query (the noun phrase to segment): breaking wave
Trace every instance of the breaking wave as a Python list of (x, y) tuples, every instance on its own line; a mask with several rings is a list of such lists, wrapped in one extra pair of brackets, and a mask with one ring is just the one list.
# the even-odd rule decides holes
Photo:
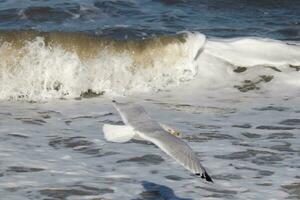
[(263, 84), (272, 81), (272, 86), (281, 85), (300, 87), (300, 48), (299, 44), (260, 38), (208, 39), (201, 33), (184, 33), (173, 36), (163, 36), (141, 40), (132, 40), (122, 41), (76, 33), (52, 32), (48, 33), (30, 32), (0, 32), (0, 99), (46, 100), (56, 98), (74, 98), (82, 96), (91, 96), (105, 93), (109, 94), (128, 95), (135, 93), (147, 92), (163, 90), (191, 80), (199, 80), (199, 89), (213, 86), (224, 87), (230, 87), (244, 92), (261, 88)]

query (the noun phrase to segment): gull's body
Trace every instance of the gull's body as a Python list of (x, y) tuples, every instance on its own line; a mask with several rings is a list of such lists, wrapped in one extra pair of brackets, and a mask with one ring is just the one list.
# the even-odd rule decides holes
[[(126, 142), (132, 139), (141, 139), (146, 140), (151, 142), (160, 148), (160, 149), (173, 158), (179, 163), (196, 175), (200, 176), (208, 181), (212, 182), (212, 180), (200, 162), (196, 155), (188, 145), (182, 140), (175, 136), (170, 133), (170, 128), (161, 124), (154, 120), (149, 117), (143, 107), (136, 104), (118, 103), (114, 101), (114, 105), (120, 114), (123, 121), (125, 125), (122, 126), (118, 125), (110, 125), (106, 124), (103, 126), (103, 130), (105, 137), (108, 141), (117, 142)], [(171, 132), (174, 132), (171, 128)]]

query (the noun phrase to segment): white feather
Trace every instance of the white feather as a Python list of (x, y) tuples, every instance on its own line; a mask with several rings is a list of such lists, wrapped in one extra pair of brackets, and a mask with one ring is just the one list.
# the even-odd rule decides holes
[(105, 139), (112, 142), (123, 143), (128, 141), (132, 139), (135, 135), (135, 133), (132, 127), (130, 126), (122, 125), (118, 125), (104, 124), (103, 126), (103, 130)]
[(176, 160), (180, 164), (195, 174), (200, 176), (208, 181), (212, 182), (212, 180), (207, 173), (205, 169), (201, 164), (197, 156), (193, 151), (184, 141), (179, 138), (169, 133), (176, 130), (174, 130), (165, 125), (163, 125), (152, 119), (148, 116), (144, 108), (136, 104), (124, 103), (119, 103), (114, 101), (114, 106), (119, 112), (124, 122), (134, 133), (132, 137), (138, 136), (142, 139), (152, 142), (167, 154)]

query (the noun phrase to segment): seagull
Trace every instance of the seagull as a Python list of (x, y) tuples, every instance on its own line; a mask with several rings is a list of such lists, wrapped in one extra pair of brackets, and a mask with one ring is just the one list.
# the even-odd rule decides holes
[(191, 148), (182, 140), (178, 136), (178, 132), (165, 125), (158, 122), (154, 120), (148, 115), (143, 107), (137, 104), (133, 103), (123, 103), (117, 102), (113, 100), (113, 104), (116, 109), (119, 113), (125, 125), (119, 125), (103, 124), (103, 131), (105, 139), (111, 142), (115, 142), (122, 143), (127, 142), (132, 139), (143, 140), (149, 141), (159, 147), (161, 150), (174, 159), (185, 168), (190, 171), (194, 174), (209, 182), (213, 182), (212, 178), (208, 174)]

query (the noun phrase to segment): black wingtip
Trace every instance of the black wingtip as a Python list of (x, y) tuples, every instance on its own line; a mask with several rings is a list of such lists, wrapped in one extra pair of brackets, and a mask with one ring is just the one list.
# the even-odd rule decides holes
[[(206, 180), (206, 181), (214, 183), (213, 182), (213, 181), (211, 177), (206, 173), (208, 172), (205, 172), (201, 174), (201, 178)], [(200, 176), (200, 173), (198, 173), (194, 175)]]
[(206, 181), (214, 183), (213, 182), (213, 181), (211, 177), (205, 172), (204, 175), (205, 173), (205, 177)]
[(116, 101), (114, 100), (111, 101), (114, 103), (116, 103)]

